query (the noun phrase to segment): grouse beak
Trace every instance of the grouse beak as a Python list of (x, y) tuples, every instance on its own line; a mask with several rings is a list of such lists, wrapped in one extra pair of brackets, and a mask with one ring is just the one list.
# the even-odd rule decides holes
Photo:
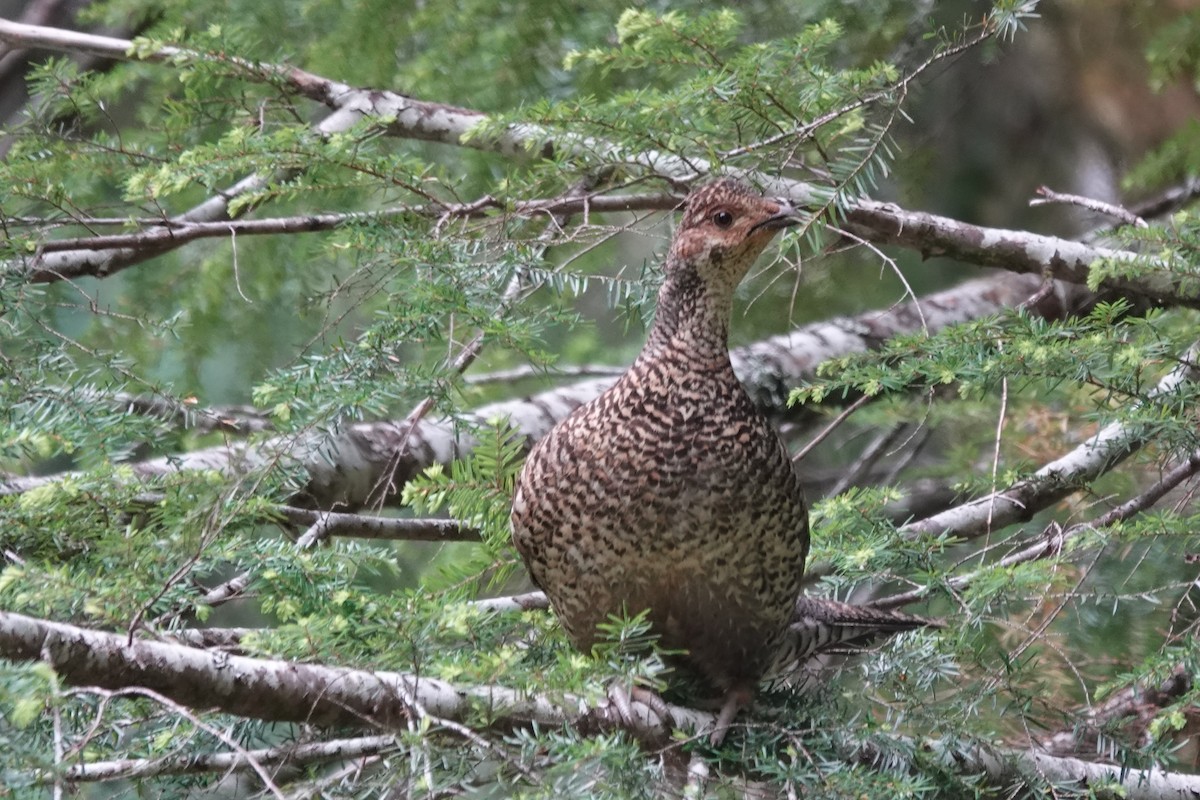
[(803, 221), (798, 209), (786, 198), (773, 198), (774, 202), (779, 205), (779, 209), (776, 213), (757, 223), (751, 229), (751, 234), (761, 229), (778, 230), (801, 223)]

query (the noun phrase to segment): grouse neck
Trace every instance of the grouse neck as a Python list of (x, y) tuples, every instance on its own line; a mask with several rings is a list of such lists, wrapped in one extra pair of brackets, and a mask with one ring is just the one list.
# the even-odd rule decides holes
[(733, 297), (727, 293), (714, 292), (692, 269), (670, 269), (660, 290), (655, 318), (643, 352), (652, 355), (664, 355), (670, 352), (682, 353), (688, 360), (720, 366), (729, 364), (728, 343), (728, 331)]

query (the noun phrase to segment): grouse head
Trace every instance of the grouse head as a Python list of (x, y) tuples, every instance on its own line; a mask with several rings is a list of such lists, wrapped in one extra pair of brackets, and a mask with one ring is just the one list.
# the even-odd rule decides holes
[(765, 198), (741, 181), (730, 178), (722, 178), (698, 188), (690, 194), (685, 202), (684, 215), (676, 231), (666, 265), (669, 279), (675, 273), (690, 273), (687, 278), (698, 278), (712, 291), (731, 294), (755, 260), (779, 230), (801, 222), (799, 213), (787, 200)]

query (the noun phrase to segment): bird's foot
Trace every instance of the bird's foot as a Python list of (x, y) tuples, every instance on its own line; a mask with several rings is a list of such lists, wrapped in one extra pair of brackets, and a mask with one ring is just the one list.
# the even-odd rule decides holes
[[(628, 688), (615, 682), (608, 686), (606, 694), (614, 709), (621, 724), (635, 732), (645, 730), (648, 721), (653, 726), (656, 718), (659, 726), (669, 729), (674, 726), (674, 720), (667, 705), (658, 693), (644, 686), (634, 685)], [(638, 716), (633, 709), (634, 701), (643, 705), (651, 712), (648, 720), (646, 715)]]
[(736, 687), (728, 691), (709, 738), (710, 746), (717, 747), (722, 743), (729, 729), (732, 722), (740, 710), (748, 705), (753, 696), (752, 690), (740, 687)]

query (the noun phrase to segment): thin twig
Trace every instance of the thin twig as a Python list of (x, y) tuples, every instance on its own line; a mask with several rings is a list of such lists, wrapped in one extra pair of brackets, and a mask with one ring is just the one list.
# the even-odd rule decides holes
[[(165, 244), (180, 245), (194, 240), (229, 236), (275, 235), (331, 231), (348, 225), (387, 220), (399, 217), (424, 217), (436, 220), (443, 225), (446, 220), (485, 217), (496, 202), (486, 204), (476, 201), (469, 203), (438, 205), (401, 205), (370, 212), (327, 213), (281, 217), (210, 222), (185, 222), (174, 219), (145, 219), (138, 224), (150, 229), (131, 233), (49, 240), (38, 244), (39, 252), (46, 253), (79, 250), (95, 251), (131, 247), (141, 248)], [(662, 192), (625, 195), (550, 198), (512, 201), (504, 206), (505, 216), (533, 217), (539, 214), (573, 214), (588, 210), (593, 212), (664, 211), (677, 207), (681, 200), (674, 195)], [(82, 224), (60, 220), (46, 220), (45, 225)]]
[(937, 63), (955, 56), (992, 38), (998, 29), (985, 21), (982, 32), (974, 38), (954, 45), (934, 54), (886, 88), (864, 95), (845, 105), (826, 113), (791, 130), (780, 133), (763, 140), (725, 151), (720, 154), (723, 161), (756, 152), (789, 139), (804, 140), (821, 127), (859, 109), (878, 101), (892, 96), (898, 92), (904, 94), (911, 83), (924, 72)]
[[(1009, 396), (1009, 387), (1007, 375), (1001, 379), (1001, 392), (1000, 403), (995, 430), (991, 469), (991, 493), (992, 501), (989, 505), (987, 519), (985, 525), (986, 532), (989, 537), (992, 530), (993, 516), (997, 494), (999, 469), (1003, 433), (1007, 416)], [(999, 352), (1004, 353), (1003, 343), (999, 342), (998, 347)]]
[(472, 385), (482, 385), (492, 383), (508, 383), (533, 378), (569, 379), (589, 377), (618, 377), (626, 371), (626, 367), (599, 365), (558, 366), (550, 368), (533, 365), (523, 365), (508, 369), (496, 370), (485, 373), (474, 373), (464, 377), (465, 382)]
[(878, 436), (866, 447), (856, 461), (845, 470), (841, 477), (829, 491), (829, 496), (837, 496), (858, 482), (874, 465), (887, 449), (891, 447), (908, 430), (908, 424), (903, 422), (892, 426), (889, 430)]
[(1029, 201), (1030, 207), (1053, 204), (1066, 204), (1078, 206), (1088, 210), (1116, 218), (1127, 224), (1142, 228), (1149, 227), (1145, 220), (1121, 206), (1114, 204), (1078, 195), (1055, 192), (1044, 185), (1035, 190), (1041, 199), (1036, 198)]
[(1148, 218), (1153, 219), (1165, 216), (1188, 205), (1200, 196), (1200, 178), (1189, 177), (1181, 185), (1169, 188), (1158, 195), (1136, 204), (1130, 211), (1142, 219)]
[(871, 395), (864, 395), (856, 400), (835, 417), (831, 422), (792, 457), (794, 463), (800, 462), (817, 446), (844, 422), (850, 416), (873, 399)]
[(928, 325), (918, 297), (900, 268), (893, 259), (888, 256), (874, 244), (868, 240), (842, 228), (833, 225), (829, 225), (830, 230), (852, 240), (861, 246), (866, 247), (880, 259), (884, 264), (888, 265), (901, 283), (904, 289), (904, 295), (910, 297), (913, 302), (913, 307), (921, 323), (921, 330), (925, 335), (929, 335)]
[(263, 765), (252, 757), (251, 753), (243, 747), (232, 737), (200, 719), (189, 709), (162, 694), (148, 688), (134, 687), (111, 691), (98, 687), (86, 687), (74, 692), (100, 695), (104, 697), (145, 697), (163, 706), (179, 716), (187, 719), (196, 727), (217, 739), (235, 752), (257, 775), (267, 790), (279, 800), (287, 800)]
[[(135, 779), (171, 775), (210, 773), (214, 772), (231, 773), (252, 770), (255, 763), (265, 767), (299, 766), (330, 761), (357, 759), (397, 747), (394, 735), (361, 737), (300, 744), (291, 744), (240, 752), (202, 753), (190, 752), (175, 756), (90, 762), (74, 765), (63, 770), (62, 777), (71, 782), (92, 782)], [(34, 777), (35, 782), (47, 776), (39, 774)]]
[[(54, 760), (55, 765), (62, 765), (64, 758), (64, 742), (62, 722), (62, 703), (54, 701), (51, 705), (52, 721), (52, 733)], [(63, 777), (56, 772), (53, 782), (52, 793), (52, 800), (63, 800)], [(57, 675), (51, 671), (49, 678), (55, 701), (59, 699), (61, 691)], [(43, 652), (43, 660), (47, 660), (47, 656)]]
[(476, 542), (480, 540), (480, 530), (452, 519), (412, 518), (391, 518), (360, 514), (306, 509), (284, 505), (276, 508), (290, 524), (308, 526), (308, 530), (297, 541), (297, 546), (304, 549), (326, 540), (332, 536), (340, 536), (381, 540), (426, 541), (447, 542)]
[(1036, 308), (1038, 304), (1052, 293), (1056, 287), (1056, 283), (1050, 275), (1046, 274), (1037, 290), (1022, 302), (1016, 306), (1017, 309), (1024, 310)]

